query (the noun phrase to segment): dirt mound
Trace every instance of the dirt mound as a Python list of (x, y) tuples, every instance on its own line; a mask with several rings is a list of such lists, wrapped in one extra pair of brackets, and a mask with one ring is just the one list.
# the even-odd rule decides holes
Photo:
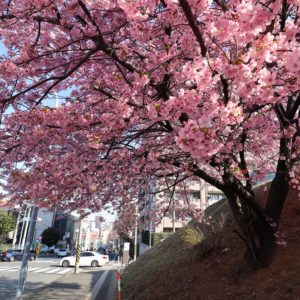
[[(298, 191), (290, 190), (283, 213), (280, 228), (281, 234), (287, 242), (287, 246), (279, 246), (273, 263), (270, 267), (256, 271), (239, 280), (236, 275), (244, 253), (244, 245), (236, 233), (234, 223), (227, 202), (223, 201), (209, 208), (206, 213), (208, 220), (211, 220), (211, 224), (207, 225), (191, 222), (188, 226), (153, 248), (138, 259), (136, 263), (130, 265), (123, 276), (123, 299), (146, 300), (167, 300), (176, 299), (201, 300), (252, 299), (263, 300), (300, 299), (300, 262), (299, 258), (300, 242), (300, 202), (297, 198)], [(262, 203), (266, 200), (266, 186), (261, 186), (256, 192)]]

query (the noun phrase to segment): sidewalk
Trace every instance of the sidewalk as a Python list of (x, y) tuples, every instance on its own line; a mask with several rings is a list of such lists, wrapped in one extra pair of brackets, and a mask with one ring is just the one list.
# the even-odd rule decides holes
[(43, 286), (42, 288), (30, 293), (25, 294), (21, 299), (34, 300), (40, 300), (44, 299), (51, 300), (58, 299), (63, 300), (67, 299), (78, 300), (115, 300), (115, 289), (116, 283), (114, 270), (97, 270), (88, 272), (82, 271), (78, 274), (73, 274), (66, 276), (60, 277), (58, 281), (55, 281), (48, 285)]

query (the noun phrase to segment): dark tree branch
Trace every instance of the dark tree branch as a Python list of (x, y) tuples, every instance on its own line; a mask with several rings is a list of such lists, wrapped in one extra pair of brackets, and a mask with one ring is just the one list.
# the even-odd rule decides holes
[(201, 53), (202, 57), (205, 57), (207, 52), (207, 50), (202, 34), (199, 29), (196, 23), (190, 6), (187, 0), (179, 0), (180, 5), (182, 8), (188, 21), (189, 25), (191, 28), (201, 49)]
[(284, 31), (287, 18), (288, 18), (288, 11), (289, 5), (287, 1), (288, 0), (282, 0), (282, 9), (280, 15), (280, 30), (283, 31)]
[(300, 104), (300, 92), (299, 92), (298, 96), (294, 101), (293, 97), (289, 97), (288, 101), (287, 110), (287, 115), (289, 119), (293, 119), (296, 113), (299, 108)]
[(224, 102), (225, 106), (227, 105), (230, 99), (229, 92), (229, 87), (227, 79), (222, 75), (220, 77), (223, 89)]

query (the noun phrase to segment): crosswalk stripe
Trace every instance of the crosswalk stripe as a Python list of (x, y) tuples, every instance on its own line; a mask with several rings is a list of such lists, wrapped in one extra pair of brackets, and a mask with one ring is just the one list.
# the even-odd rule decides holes
[(0, 272), (3, 271), (9, 270), (11, 268), (9, 267), (4, 267), (6, 268), (2, 267), (4, 268), (0, 269)]
[(44, 260), (38, 259), (34, 261), (31, 262), (34, 263), (59, 263), (59, 260)]
[(37, 273), (39, 273), (44, 272), (53, 268), (42, 268), (42, 269), (34, 271), (32, 272)]
[(50, 273), (54, 273), (62, 269), (60, 268), (55, 268), (49, 271), (44, 272), (48, 274)]
[(64, 269), (59, 272), (56, 273), (58, 274), (65, 274), (69, 272), (72, 272), (72, 269), (67, 268), (65, 269)]
[(10, 269), (6, 271), (11, 272), (12, 272), (20, 270), (20, 268), (19, 267), (15, 267), (14, 268), (10, 268)]
[[(65, 274), (70, 273), (72, 272), (72, 268), (61, 268), (63, 267), (55, 268), (40, 268), (36, 267), (34, 268), (30, 267), (32, 268), (28, 268), (28, 272), (39, 273), (41, 273), (54, 274), (54, 273), (62, 275)], [(11, 272), (15, 272), (20, 270), (20, 267), (12, 267), (6, 266), (8, 267), (0, 267), (0, 272), (4, 271)]]
[(30, 272), (35, 270), (39, 270), (41, 268), (29, 268), (28, 271)]

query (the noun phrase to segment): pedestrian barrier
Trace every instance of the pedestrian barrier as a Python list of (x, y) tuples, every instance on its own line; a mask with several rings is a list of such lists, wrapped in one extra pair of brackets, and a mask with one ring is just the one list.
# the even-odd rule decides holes
[(121, 279), (122, 277), (119, 271), (117, 269), (116, 274), (117, 278), (118, 290), (118, 300), (121, 300)]

